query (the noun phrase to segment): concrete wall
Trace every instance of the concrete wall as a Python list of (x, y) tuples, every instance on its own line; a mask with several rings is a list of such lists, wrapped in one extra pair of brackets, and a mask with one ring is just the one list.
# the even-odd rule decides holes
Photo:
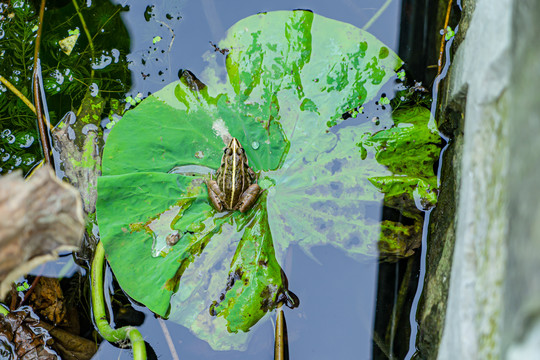
[(454, 142), (463, 148), (455, 150), (454, 161), (458, 201), (455, 216), (448, 214), (455, 222), (449, 232), (455, 231), (455, 243), (444, 327), (438, 355), (438, 359), (540, 358), (540, 139), (540, 96), (537, 88), (540, 84), (540, 2), (536, 0), (469, 0), (469, 9), (474, 9), (463, 18), (470, 19), (464, 39), (454, 55), (451, 71), (447, 83), (447, 93), (442, 101), (444, 116), (463, 114), (462, 134), (460, 124), (454, 126), (456, 138)]
[(504, 283), (503, 324), (502, 323), (503, 351), (509, 359), (527, 359), (540, 358), (540, 138), (540, 55), (540, 2), (536, 0), (515, 0), (513, 5), (512, 42), (511, 55), (513, 62), (509, 92), (511, 100), (508, 113), (509, 131), (509, 172), (507, 184), (508, 202), (508, 234), (506, 238), (507, 256), (506, 276)]

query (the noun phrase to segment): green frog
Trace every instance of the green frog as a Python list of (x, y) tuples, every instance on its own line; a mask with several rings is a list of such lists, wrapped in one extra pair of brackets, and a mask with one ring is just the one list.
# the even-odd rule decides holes
[(230, 210), (238, 210), (242, 212), (248, 211), (254, 204), (262, 190), (256, 182), (256, 176), (253, 170), (249, 167), (247, 157), (244, 149), (236, 138), (232, 138), (227, 147), (225, 147), (220, 166), (215, 175), (215, 179), (209, 179), (205, 180), (211, 202), (217, 211)]

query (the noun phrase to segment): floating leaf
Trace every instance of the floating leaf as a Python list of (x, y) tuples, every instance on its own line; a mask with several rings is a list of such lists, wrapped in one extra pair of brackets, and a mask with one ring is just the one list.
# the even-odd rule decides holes
[(445, 40), (449, 40), (456, 35), (454, 31), (450, 26), (447, 26), (445, 33)]
[(81, 34), (78, 33), (71, 35), (59, 41), (58, 43), (61, 49), (65, 54), (69, 56), (71, 53), (80, 35)]
[[(218, 64), (218, 52), (207, 53), (206, 59), (209, 63), (200, 80), (188, 71), (183, 72), (181, 79), (148, 97), (116, 124), (109, 136), (103, 159), (103, 174), (98, 183), (98, 219), (107, 257), (120, 284), (128, 294), (155, 312), (186, 326), (216, 349), (244, 349), (248, 338), (248, 332), (266, 313), (284, 301), (294, 306), (298, 301), (287, 288), (287, 283), (278, 261), (290, 244), (297, 243), (308, 252), (314, 246), (331, 244), (354, 257), (379, 255), (380, 249), (396, 256), (408, 256), (412, 251), (407, 239), (419, 232), (419, 221), (409, 227), (391, 221), (379, 222), (380, 211), (385, 195), (373, 182), (376, 177), (400, 176), (389, 166), (378, 162), (379, 134), (394, 122), (390, 118), (376, 126), (371, 121), (358, 127), (327, 127), (340, 124), (344, 114), (375, 98), (381, 87), (401, 65), (399, 58), (370, 34), (347, 24), (319, 16), (307, 11), (280, 11), (251, 16), (233, 26), (217, 47), (228, 50), (225, 69)], [(205, 174), (219, 167), (224, 143), (235, 136), (244, 146), (250, 165), (259, 175), (258, 183), (264, 190), (252, 209), (244, 214), (237, 212), (216, 213), (209, 203), (206, 186), (202, 182)], [(428, 128), (429, 111), (418, 110), (421, 114), (412, 127), (421, 132), (437, 133)]]

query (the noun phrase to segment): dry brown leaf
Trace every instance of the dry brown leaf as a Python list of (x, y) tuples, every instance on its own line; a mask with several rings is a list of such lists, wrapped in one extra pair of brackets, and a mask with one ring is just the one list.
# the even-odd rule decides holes
[[(12, 346), (9, 350), (14, 352), (11, 357), (7, 356), (7, 358), (15, 358), (23, 360), (60, 360), (60, 357), (53, 352), (50, 347), (53, 341), (47, 332), (39, 328), (39, 320), (35, 319), (27, 309), (21, 308), (21, 310), (15, 311), (5, 315), (0, 315), (0, 335)], [(9, 348), (4, 348), (4, 351), (8, 351)], [(6, 346), (5, 342), (3, 345)]]
[(5, 316), (0, 314), (0, 355), (2, 358), (9, 358), (8, 352), (16, 354), (18, 359), (25, 360), (37, 359), (42, 360), (58, 360), (61, 358), (50, 350), (52, 350), (59, 354), (63, 360), (90, 360), (97, 351), (98, 346), (95, 342), (73, 334), (44, 322), (37, 319), (35, 314), (31, 313), (28, 307), (23, 307), (18, 310), (12, 312)]
[(73, 251), (77, 249), (83, 234), (85, 222), (79, 193), (71, 186), (58, 180), (52, 171), (47, 167), (42, 167), (26, 182), (18, 171), (0, 178), (0, 298), (4, 298), (10, 287), (10, 283), (28, 272), (39, 264), (56, 259), (59, 251)]
[(29, 302), (35, 312), (39, 314), (41, 318), (50, 322), (55, 325), (64, 324), (64, 319), (66, 315), (66, 306), (65, 306), (63, 293), (57, 278), (40, 277), (31, 294), (30, 295)]
[(40, 326), (47, 330), (54, 340), (52, 346), (55, 351), (60, 354), (63, 360), (87, 360), (91, 359), (98, 349), (98, 344), (92, 341), (51, 325), (44, 322), (40, 322)]

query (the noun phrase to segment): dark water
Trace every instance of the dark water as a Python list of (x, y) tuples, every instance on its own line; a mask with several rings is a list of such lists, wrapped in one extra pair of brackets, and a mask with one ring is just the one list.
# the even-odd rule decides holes
[[(144, 94), (158, 90), (164, 85), (177, 79), (178, 69), (188, 69), (197, 75), (207, 66), (201, 57), (205, 52), (213, 49), (209, 42), (218, 43), (225, 35), (226, 30), (241, 19), (261, 12), (281, 10), (306, 9), (323, 16), (349, 23), (361, 28), (369, 21), (385, 1), (349, 0), (326, 1), (322, 0), (299, 0), (254, 1), (236, 0), (228, 1), (206, 0), (192, 1), (163, 1), (159, 2), (141, 1), (116, 1), (117, 4), (129, 5), (130, 11), (123, 13), (123, 19), (130, 33), (132, 48), (130, 58), (133, 62), (131, 69), (134, 75), (133, 82), (133, 93), (140, 92)], [(378, 19), (369, 29), (372, 34), (395, 51), (397, 51), (400, 19), (401, 0), (393, 0)], [(148, 6), (154, 6), (152, 12), (155, 16), (148, 22), (144, 20), (144, 14)], [(151, 40), (156, 34), (163, 38), (154, 52)], [(168, 53), (172, 37), (171, 28), (175, 35), (172, 47)], [(144, 80), (140, 72), (150, 76)], [(147, 59), (146, 65), (141, 64), (141, 59)]]
[[(284, 265), (289, 281), (289, 286), (301, 299), (300, 307), (293, 310), (285, 309), (289, 341), (289, 351), (291, 359), (372, 359), (371, 337), (377, 284), (377, 266), (376, 262), (366, 263), (359, 263), (345, 256), (337, 250), (328, 247), (315, 250), (314, 254), (320, 262), (319, 264), (309, 258), (299, 248), (292, 248), (291, 265), (289, 269)], [(214, 352), (207, 343), (195, 337), (186, 328), (168, 321), (164, 322), (171, 336), (180, 359), (273, 359), (274, 332), (272, 320), (257, 327), (245, 352), (231, 351)], [(145, 339), (152, 347), (160, 359), (173, 359), (161, 326), (149, 311), (141, 307), (135, 308), (146, 313), (145, 323), (138, 327)], [(129, 359), (133, 356), (129, 350), (121, 350), (104, 341), (94, 359), (110, 359), (114, 358)]]

